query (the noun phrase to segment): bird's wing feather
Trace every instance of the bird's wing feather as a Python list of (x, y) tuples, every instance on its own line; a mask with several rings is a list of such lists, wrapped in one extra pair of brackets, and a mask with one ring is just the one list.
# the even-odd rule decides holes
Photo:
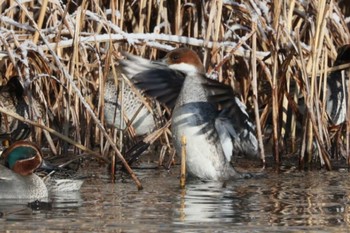
[(129, 54), (126, 56), (129, 60), (121, 60), (120, 64), (124, 72), (137, 88), (141, 89), (146, 95), (153, 97), (167, 106), (167, 107), (172, 108), (174, 107), (176, 100), (180, 92), (185, 79), (185, 75), (181, 72), (170, 69), (165, 65), (155, 62), (151, 62), (145, 59), (141, 58)]
[(255, 125), (252, 123), (246, 110), (246, 106), (239, 100), (238, 95), (232, 88), (232, 87), (211, 79), (207, 79), (202, 83), (207, 89), (209, 93), (209, 101), (216, 104), (218, 111), (220, 111), (215, 121), (215, 125), (226, 157), (229, 161), (231, 158), (232, 152), (252, 156), (256, 156), (258, 153), (258, 145), (255, 133)]

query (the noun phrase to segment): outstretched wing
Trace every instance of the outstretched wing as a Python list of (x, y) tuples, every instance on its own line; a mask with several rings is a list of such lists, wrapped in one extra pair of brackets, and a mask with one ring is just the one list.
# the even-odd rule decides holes
[(120, 63), (123, 71), (134, 84), (138, 88), (142, 90), (145, 94), (156, 99), (170, 108), (174, 107), (184, 82), (185, 76), (183, 73), (170, 69), (164, 64), (160, 62), (151, 62), (148, 60), (129, 54), (125, 54), (127, 60), (121, 60)]
[(215, 126), (219, 136), (227, 160), (230, 161), (233, 153), (238, 154), (242, 154), (250, 156), (258, 156), (258, 143), (255, 134), (255, 127), (246, 111), (246, 107), (239, 99), (231, 86), (225, 85), (215, 80), (207, 79), (203, 84), (207, 89), (209, 93), (209, 101), (215, 103), (219, 111), (220, 111), (215, 121)]

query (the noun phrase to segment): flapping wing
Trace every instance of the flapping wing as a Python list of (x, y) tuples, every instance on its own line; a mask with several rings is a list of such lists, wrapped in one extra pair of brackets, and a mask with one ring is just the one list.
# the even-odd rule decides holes
[(207, 89), (209, 93), (209, 101), (214, 103), (220, 112), (215, 121), (215, 126), (219, 136), (227, 160), (230, 161), (233, 153), (238, 154), (242, 154), (250, 156), (258, 156), (258, 143), (255, 134), (255, 127), (246, 111), (246, 107), (239, 99), (237, 93), (235, 93), (231, 86), (225, 85), (215, 80), (207, 79), (203, 84)]
[(174, 107), (178, 96), (181, 90), (185, 77), (183, 73), (170, 69), (164, 64), (155, 62), (151, 62), (145, 59), (141, 58), (128, 54), (125, 56), (129, 59), (120, 61), (120, 64), (123, 70), (123, 71), (134, 84), (138, 88), (141, 90), (147, 95), (156, 99), (170, 108)]

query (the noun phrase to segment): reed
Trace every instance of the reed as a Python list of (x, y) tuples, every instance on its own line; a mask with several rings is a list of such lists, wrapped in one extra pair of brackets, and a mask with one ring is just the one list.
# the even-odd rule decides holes
[[(82, 1), (42, 2), (42, 6), (38, 1), (4, 1), (0, 3), (0, 63), (1, 71), (0, 81), (3, 85), (12, 76), (19, 75), (35, 97), (46, 109), (40, 117), (48, 127), (58, 130), (65, 136), (88, 148), (98, 148), (99, 152), (108, 159), (108, 147), (112, 146), (121, 159), (122, 135), (118, 135), (119, 145), (104, 128), (103, 112), (104, 106), (103, 100), (105, 77), (113, 64), (117, 64), (120, 57), (119, 50), (124, 50), (153, 59), (160, 57), (167, 51), (178, 46), (189, 46), (200, 53), (209, 73), (217, 73), (219, 80), (228, 83), (232, 80), (234, 88), (241, 93), (242, 100), (256, 117), (259, 135), (264, 144), (265, 149), (271, 146), (275, 160), (278, 164), (291, 152), (303, 164), (309, 164), (316, 159), (330, 170), (333, 157), (348, 158), (349, 138), (343, 143), (342, 127), (333, 127), (327, 119), (325, 100), (327, 90), (326, 79), (337, 54), (337, 48), (349, 42), (349, 7), (343, 2), (319, 0), (301, 1), (269, 1), (265, 0), (237, 1), (166, 1), (162, 0), (138, 1), (125, 0), (115, 1)], [(67, 141), (36, 129), (39, 133), (34, 136), (34, 140), (45, 138), (52, 151), (59, 153)], [(169, 131), (163, 130), (157, 139), (169, 147)], [(338, 151), (339, 157), (331, 154), (332, 146)], [(303, 100), (306, 111), (301, 111), (298, 107)], [(343, 130), (349, 132), (349, 126)]]

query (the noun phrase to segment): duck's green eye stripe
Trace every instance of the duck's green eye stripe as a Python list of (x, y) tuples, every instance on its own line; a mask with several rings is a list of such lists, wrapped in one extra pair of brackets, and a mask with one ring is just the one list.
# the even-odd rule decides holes
[(13, 149), (11, 153), (8, 155), (7, 160), (8, 164), (10, 169), (12, 169), (16, 162), (23, 159), (27, 159), (32, 157), (35, 156), (36, 152), (33, 148), (27, 147), (18, 147), (14, 149)]

